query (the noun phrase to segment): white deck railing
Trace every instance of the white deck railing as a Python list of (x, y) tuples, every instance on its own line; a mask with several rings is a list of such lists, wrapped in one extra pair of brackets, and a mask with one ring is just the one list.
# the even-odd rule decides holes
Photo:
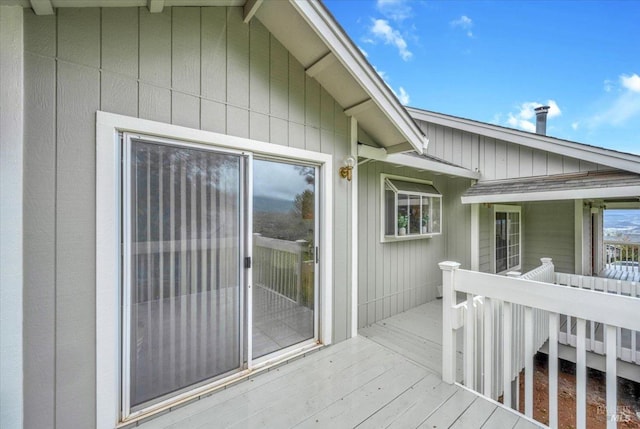
[[(640, 284), (630, 281), (624, 281), (599, 277), (583, 276), (560, 273), (555, 274), (555, 283), (559, 285), (580, 288), (612, 294), (635, 297), (640, 297)], [(617, 343), (617, 358), (623, 361), (640, 365), (640, 332), (617, 327), (616, 331)], [(601, 355), (605, 354), (604, 325), (589, 320), (586, 327), (587, 333), (586, 350)], [(576, 329), (576, 320), (568, 315), (561, 315), (558, 340), (560, 344), (576, 347), (577, 342)]]
[(605, 240), (604, 243), (606, 263), (606, 269), (609, 270), (638, 273), (639, 267), (640, 244), (621, 241), (609, 240)]
[(297, 303), (308, 307), (313, 308), (313, 261), (306, 258), (308, 242), (304, 240), (290, 241), (264, 237), (259, 234), (253, 234), (253, 281), (256, 286), (260, 286), (270, 291)]
[[(442, 377), (445, 382), (454, 384), (456, 369), (456, 329), (464, 328), (465, 341), (464, 352), (465, 384), (477, 391), (473, 381), (476, 377), (475, 350), (480, 342), (483, 356), (482, 368), (484, 384), (480, 393), (491, 392), (492, 388), (485, 383), (493, 380), (491, 373), (496, 370), (503, 374), (502, 387), (504, 394), (504, 404), (511, 406), (514, 392), (511, 386), (513, 368), (520, 365), (513, 360), (513, 349), (518, 338), (522, 338), (525, 367), (525, 415), (533, 418), (533, 357), (537, 351), (536, 336), (535, 310), (547, 312), (549, 345), (549, 426), (558, 427), (558, 335), (560, 324), (560, 315), (564, 314), (576, 319), (576, 420), (578, 428), (586, 428), (586, 321), (592, 320), (605, 326), (604, 347), (606, 358), (607, 428), (615, 428), (617, 419), (616, 370), (616, 353), (618, 342), (616, 331), (618, 327), (635, 331), (640, 330), (640, 302), (637, 298), (557, 285), (525, 278), (513, 278), (459, 269), (460, 264), (453, 262), (444, 262), (439, 265), (443, 271), (443, 358)], [(503, 307), (502, 313), (497, 319), (494, 311), (485, 311), (485, 324), (482, 336), (478, 335), (471, 304), (479, 302), (482, 296), (486, 307), (488, 302), (499, 302)], [(514, 309), (515, 305), (522, 306), (524, 315), (522, 325), (514, 324)], [(456, 305), (456, 293), (467, 293), (467, 302)], [(493, 337), (493, 328), (503, 326), (503, 336)]]

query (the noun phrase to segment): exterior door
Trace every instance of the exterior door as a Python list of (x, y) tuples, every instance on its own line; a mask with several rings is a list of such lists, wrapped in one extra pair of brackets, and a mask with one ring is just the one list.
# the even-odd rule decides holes
[(317, 167), (266, 159), (253, 159), (253, 224), (252, 351), (252, 358), (256, 359), (317, 337), (316, 243), (317, 225)]
[(151, 141), (125, 135), (123, 150), (123, 363), (123, 409), (126, 415), (149, 406), (194, 387), (240, 370), (243, 364), (244, 282), (242, 265), (244, 236), (244, 181), (245, 157), (240, 154), (169, 142)]

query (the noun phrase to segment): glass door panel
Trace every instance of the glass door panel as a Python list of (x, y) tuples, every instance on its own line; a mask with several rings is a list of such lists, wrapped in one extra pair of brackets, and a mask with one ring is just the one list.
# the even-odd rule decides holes
[(125, 170), (124, 235), (125, 257), (124, 267), (125, 339), (123, 364), (129, 373), (124, 382), (125, 410), (135, 410), (159, 401), (168, 395), (219, 377), (240, 368), (242, 361), (242, 276), (241, 272), (243, 159), (238, 155), (188, 147), (146, 142), (131, 138), (125, 145)]
[(252, 342), (254, 359), (274, 352), (315, 337), (316, 286), (315, 275), (315, 249), (317, 217), (317, 194), (316, 190), (317, 168), (270, 160), (254, 159), (253, 166), (253, 268)]

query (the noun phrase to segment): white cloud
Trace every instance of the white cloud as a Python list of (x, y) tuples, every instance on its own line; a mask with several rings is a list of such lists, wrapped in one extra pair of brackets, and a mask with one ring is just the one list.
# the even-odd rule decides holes
[(578, 130), (579, 126), (579, 122), (573, 122), (571, 125), (572, 129), (574, 130)]
[(409, 18), (413, 17), (413, 13), (412, 8), (408, 0), (377, 0), (376, 5), (377, 10), (386, 17), (394, 21), (399, 22)]
[(640, 76), (634, 73), (632, 76), (622, 75), (620, 77), (620, 81), (623, 87), (633, 92), (640, 92)]
[[(605, 91), (616, 94), (614, 98), (610, 98), (607, 103), (602, 103), (602, 107), (599, 112), (585, 121), (588, 127), (593, 129), (603, 125), (616, 127), (624, 124), (631, 119), (640, 118), (640, 76), (636, 73), (628, 75), (624, 74), (620, 75), (617, 83), (607, 80), (605, 82)], [(608, 82), (609, 88), (606, 86)]]
[(386, 44), (395, 46), (398, 50), (400, 56), (404, 61), (408, 61), (414, 55), (409, 50), (406, 42), (400, 32), (390, 26), (388, 21), (383, 19), (373, 19), (373, 24), (370, 30), (373, 36), (381, 40)]
[(461, 17), (457, 19), (450, 22), (450, 25), (455, 28), (460, 28), (467, 31), (466, 32), (466, 33), (468, 37), (473, 37), (472, 26), (473, 28), (473, 23), (472, 19), (465, 15), (462, 15)]
[(611, 92), (611, 91), (613, 88), (613, 82), (610, 80), (606, 79), (603, 84), (604, 90), (606, 92)]
[(365, 58), (368, 58), (368, 54), (365, 50), (360, 47), (358, 47), (358, 48)]
[(399, 98), (400, 102), (404, 105), (408, 105), (410, 101), (410, 97), (403, 87), (400, 87), (399, 90)]
[[(535, 132), (536, 128), (535, 121), (535, 108), (544, 105), (541, 103), (537, 102), (525, 102), (520, 104), (517, 112), (510, 112), (507, 117), (506, 124), (512, 127), (522, 129), (531, 132)], [(550, 107), (547, 116), (549, 119), (560, 116), (563, 113), (555, 100), (548, 100), (546, 104)]]

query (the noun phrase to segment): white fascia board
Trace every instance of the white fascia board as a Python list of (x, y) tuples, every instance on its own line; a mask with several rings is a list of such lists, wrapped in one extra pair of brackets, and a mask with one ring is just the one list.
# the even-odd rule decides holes
[(576, 189), (538, 192), (503, 194), (468, 196), (462, 196), (460, 201), (464, 204), (483, 203), (529, 202), (542, 201), (605, 198), (636, 197), (640, 196), (640, 186), (628, 186), (626, 187), (614, 187), (583, 189)]
[(370, 96), (377, 105), (418, 153), (422, 153), (426, 143), (426, 138), (409, 114), (366, 60), (358, 49), (350, 40), (320, 2), (316, 0), (289, 0), (293, 6), (331, 50), (339, 61)]
[(480, 122), (412, 108), (407, 108), (413, 118), (423, 121), (489, 137), (553, 153), (599, 164), (635, 173), (640, 173), (640, 156), (631, 154), (614, 151), (602, 148), (541, 135), (534, 134)]

